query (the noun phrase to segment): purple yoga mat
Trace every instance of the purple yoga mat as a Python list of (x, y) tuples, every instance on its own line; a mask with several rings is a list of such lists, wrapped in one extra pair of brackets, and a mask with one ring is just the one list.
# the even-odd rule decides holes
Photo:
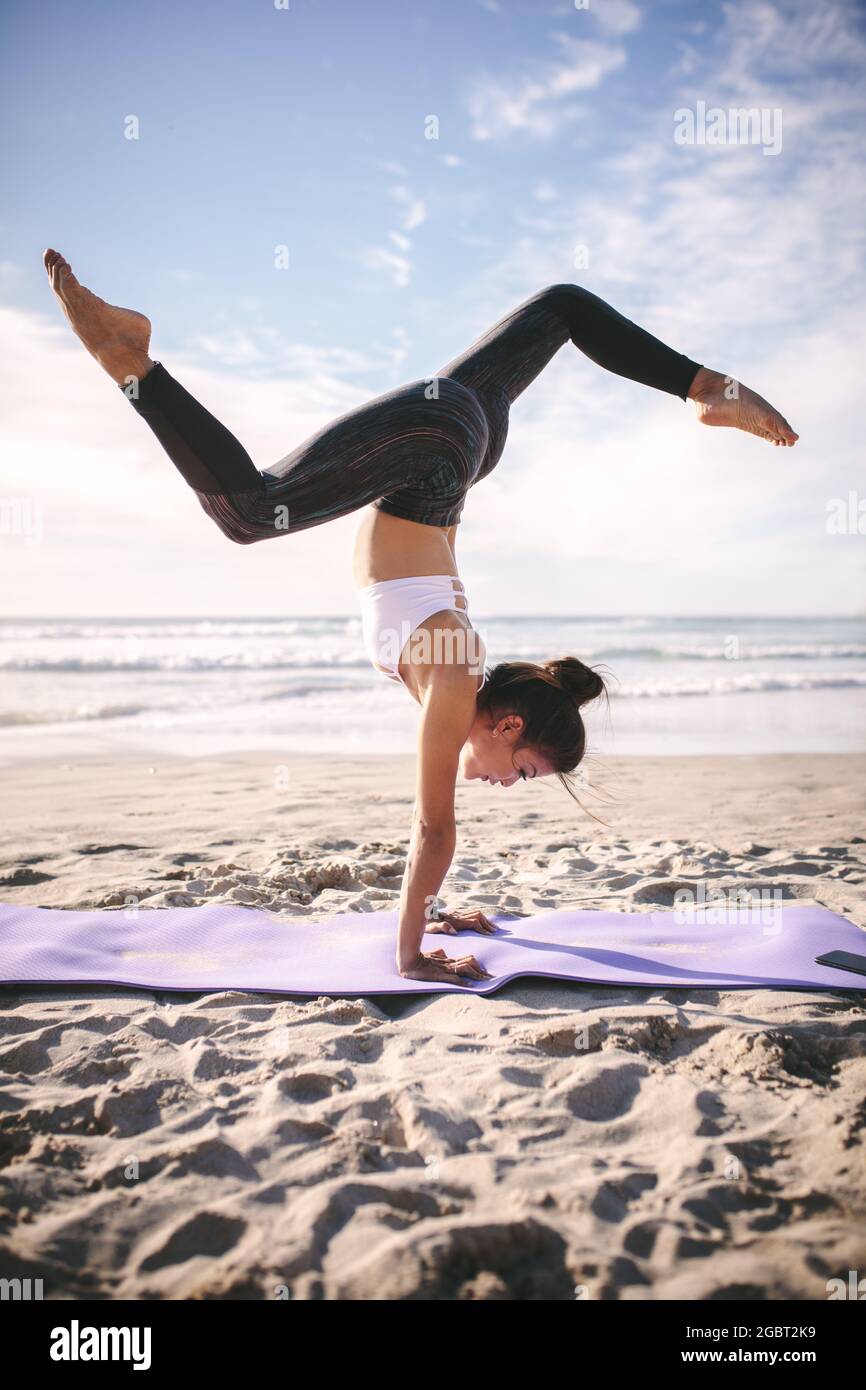
[(344, 914), (320, 923), (304, 918), (281, 918), (248, 908), (215, 904), (192, 908), (76, 911), (0, 904), (0, 983), (110, 984), (165, 990), (204, 992), (231, 989), (285, 994), (347, 996), (450, 991), (490, 993), (515, 977), (529, 975), (600, 984), (670, 987), (747, 988), (770, 986), (865, 990), (866, 977), (815, 963), (816, 956), (838, 948), (866, 956), (866, 931), (826, 909), (800, 906), (693, 913), (623, 913), (559, 910), (524, 918), (490, 915), (500, 929), (493, 937), (464, 931), (457, 936), (426, 935), (423, 949), (444, 948), (449, 955), (474, 953), (495, 978), (466, 986), (429, 984), (400, 978), (394, 966), (397, 911)]

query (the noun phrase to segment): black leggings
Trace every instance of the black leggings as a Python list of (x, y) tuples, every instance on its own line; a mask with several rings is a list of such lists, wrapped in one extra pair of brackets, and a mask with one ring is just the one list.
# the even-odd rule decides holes
[(586, 290), (568, 283), (550, 286), (525, 301), (434, 376), (401, 386), (346, 414), (310, 437), (273, 468), (260, 473), (238, 440), (179, 384), (158, 361), (139, 382), (139, 398), (128, 397), (227, 538), (243, 544), (315, 526), (370, 504), (398, 517), (445, 528), (459, 522), (468, 488), (488, 474), (501, 457), (507, 433), (510, 406), (568, 339), (605, 369), (685, 399), (700, 364), (669, 348)]

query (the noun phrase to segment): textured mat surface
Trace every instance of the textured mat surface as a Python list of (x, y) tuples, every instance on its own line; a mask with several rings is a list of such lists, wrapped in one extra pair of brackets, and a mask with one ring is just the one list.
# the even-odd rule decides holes
[(444, 948), (449, 955), (474, 953), (495, 978), (467, 986), (436, 985), (402, 979), (394, 969), (397, 911), (343, 914), (325, 922), (276, 917), (257, 910), (216, 904), (193, 908), (77, 911), (0, 904), (0, 983), (115, 984), (165, 990), (205, 992), (230, 989), (304, 995), (360, 995), (468, 990), (488, 994), (515, 977), (529, 975), (594, 983), (645, 986), (727, 988), (772, 986), (866, 990), (866, 977), (815, 963), (816, 956), (838, 948), (866, 956), (866, 931), (825, 909), (799, 906), (690, 915), (674, 912), (631, 914), (560, 910), (525, 918), (491, 916), (500, 929), (493, 937), (462, 931), (459, 936), (427, 935), (423, 949)]

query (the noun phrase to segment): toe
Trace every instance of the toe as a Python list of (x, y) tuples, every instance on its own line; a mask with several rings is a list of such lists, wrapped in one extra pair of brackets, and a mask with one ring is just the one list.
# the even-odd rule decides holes
[(774, 414), (772, 418), (769, 426), (773, 434), (781, 440), (793, 442), (797, 437), (791, 426), (785, 418)]
[(54, 276), (55, 286), (61, 295), (65, 294), (76, 285), (76, 281), (70, 265), (65, 259), (61, 257), (54, 268)]
[(44, 258), (45, 266), (54, 289), (59, 289), (61, 278), (70, 268), (64, 257), (57, 251), (50, 249), (45, 252)]

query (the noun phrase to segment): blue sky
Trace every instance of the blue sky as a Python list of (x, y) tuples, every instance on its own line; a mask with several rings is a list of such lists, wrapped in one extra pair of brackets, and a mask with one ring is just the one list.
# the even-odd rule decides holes
[[(827, 505), (862, 486), (862, 421), (864, 12), (856, 3), (589, 0), (587, 8), (541, 0), (290, 0), (286, 10), (267, 3), (151, 3), (139, 10), (96, 3), (11, 3), (2, 16), (5, 211), (0, 222), (0, 388), (3, 394), (4, 611), (13, 614), (353, 612), (349, 557), (355, 519), (248, 548), (232, 547), (207, 521), (141, 421), (74, 340), (45, 286), (39, 255), (47, 243), (64, 250), (82, 280), (111, 301), (145, 310), (155, 323), (152, 352), (232, 428), (264, 469), (341, 411), (439, 367), (528, 294), (558, 280), (580, 281), (678, 348), (755, 386), (787, 413), (802, 439), (791, 452), (692, 424), (691, 407), (607, 375), (566, 347), (515, 408), (504, 460), (467, 501), (457, 554), (476, 612), (860, 613), (866, 609), (864, 536), (827, 533)], [(701, 102), (724, 111), (740, 106), (781, 112), (781, 151), (771, 155), (758, 144), (678, 145), (673, 113)], [(277, 246), (288, 247), (288, 269), (274, 266)], [(39, 524), (15, 526), (16, 506)]]

